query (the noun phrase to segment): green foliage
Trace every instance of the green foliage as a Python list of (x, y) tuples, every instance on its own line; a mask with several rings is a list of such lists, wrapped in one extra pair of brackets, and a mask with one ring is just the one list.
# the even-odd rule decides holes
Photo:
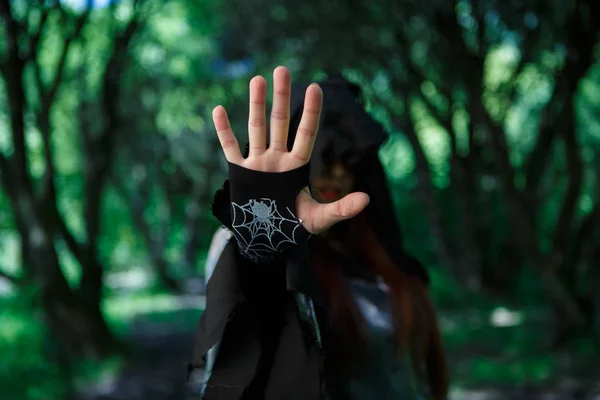
[(0, 385), (2, 386), (3, 396), (6, 400), (63, 400), (70, 389), (66, 375), (57, 366), (55, 362), (47, 357), (47, 350), (51, 344), (47, 335), (39, 313), (32, 313), (29, 305), (22, 299), (15, 301), (0, 299), (0, 350), (3, 359), (0, 365)]

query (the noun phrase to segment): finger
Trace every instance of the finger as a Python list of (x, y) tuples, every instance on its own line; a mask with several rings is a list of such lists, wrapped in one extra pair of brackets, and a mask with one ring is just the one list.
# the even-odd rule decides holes
[(261, 76), (255, 76), (250, 82), (250, 95), (249, 118), (248, 124), (249, 140), (249, 156), (257, 156), (265, 152), (266, 148), (266, 89), (267, 85), (265, 79)]
[(313, 149), (317, 134), (323, 98), (322, 90), (318, 84), (314, 83), (307, 88), (305, 98), (303, 113), (300, 121), (292, 151), (293, 156), (303, 164), (309, 161)]
[(236, 138), (232, 131), (226, 110), (222, 106), (218, 106), (213, 110), (212, 117), (213, 115), (213, 120), (221, 146), (227, 160), (228, 161), (234, 164), (241, 164), (243, 158)]
[(273, 97), (273, 103), (270, 120), (270, 141), (269, 148), (278, 151), (287, 151), (287, 143), (290, 115), (290, 103), (291, 81), (290, 73), (288, 69), (280, 66), (275, 69), (273, 75), (274, 82)]
[(328, 229), (337, 223), (354, 217), (364, 210), (369, 203), (370, 199), (366, 193), (358, 192), (352, 193), (337, 201), (332, 203), (322, 204), (314, 202), (314, 209), (311, 213), (312, 220), (310, 226), (312, 233), (319, 233)]

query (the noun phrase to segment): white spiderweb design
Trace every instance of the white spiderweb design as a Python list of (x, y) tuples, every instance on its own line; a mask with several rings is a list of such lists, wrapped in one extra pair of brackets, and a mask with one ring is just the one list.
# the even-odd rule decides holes
[(255, 262), (263, 262), (268, 261), (287, 248), (297, 244), (296, 231), (301, 226), (301, 222), (289, 208), (284, 209), (290, 214), (288, 218), (281, 215), (274, 200), (266, 198), (248, 200), (246, 204), (242, 205), (232, 202), (232, 230), (238, 242), (241, 251), (246, 257)]

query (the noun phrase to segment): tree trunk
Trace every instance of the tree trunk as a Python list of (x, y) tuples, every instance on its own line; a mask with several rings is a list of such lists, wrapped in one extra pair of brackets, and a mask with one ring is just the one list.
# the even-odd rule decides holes
[(39, 231), (31, 230), (23, 232), (21, 236), (24, 240), (24, 262), (39, 292), (38, 300), (44, 315), (44, 321), (55, 345), (56, 355), (63, 366), (68, 368), (73, 361), (83, 358), (95, 360), (99, 360), (108, 355), (117, 348), (117, 342), (108, 327), (101, 311), (99, 302), (93, 303), (84, 300), (71, 289), (60, 267), (57, 254), (50, 236), (41, 228)]
[(71, 292), (63, 292), (55, 290), (46, 290), (41, 293), (41, 300), (47, 326), (52, 337), (56, 341), (57, 357), (64, 366), (70, 366), (72, 362), (83, 359), (90, 360), (100, 360), (111, 354), (119, 348), (118, 343), (107, 326), (99, 305), (84, 304)]
[(34, 286), (38, 292), (37, 302), (43, 314), (44, 321), (50, 334), (55, 354), (62, 366), (68, 371), (72, 362), (84, 357), (98, 360), (110, 354), (116, 347), (117, 342), (108, 327), (101, 311), (99, 298), (94, 302), (86, 301), (71, 289), (62, 271), (54, 244), (53, 229), (49, 228), (51, 220), (42, 218), (39, 210), (29, 196), (17, 190), (8, 190), (11, 205), (21, 239), (21, 248), (26, 281)]

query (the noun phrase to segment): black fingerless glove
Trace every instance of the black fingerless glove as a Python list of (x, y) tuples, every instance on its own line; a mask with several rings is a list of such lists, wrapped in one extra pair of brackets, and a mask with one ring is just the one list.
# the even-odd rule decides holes
[(269, 262), (287, 250), (305, 243), (311, 234), (302, 226), (302, 221), (297, 218), (295, 205), (297, 195), (303, 188), (309, 185), (310, 164), (285, 172), (275, 173), (250, 170), (234, 164), (229, 163), (229, 179), (215, 195), (213, 206), (213, 215), (234, 233), (240, 252), (255, 264)]

